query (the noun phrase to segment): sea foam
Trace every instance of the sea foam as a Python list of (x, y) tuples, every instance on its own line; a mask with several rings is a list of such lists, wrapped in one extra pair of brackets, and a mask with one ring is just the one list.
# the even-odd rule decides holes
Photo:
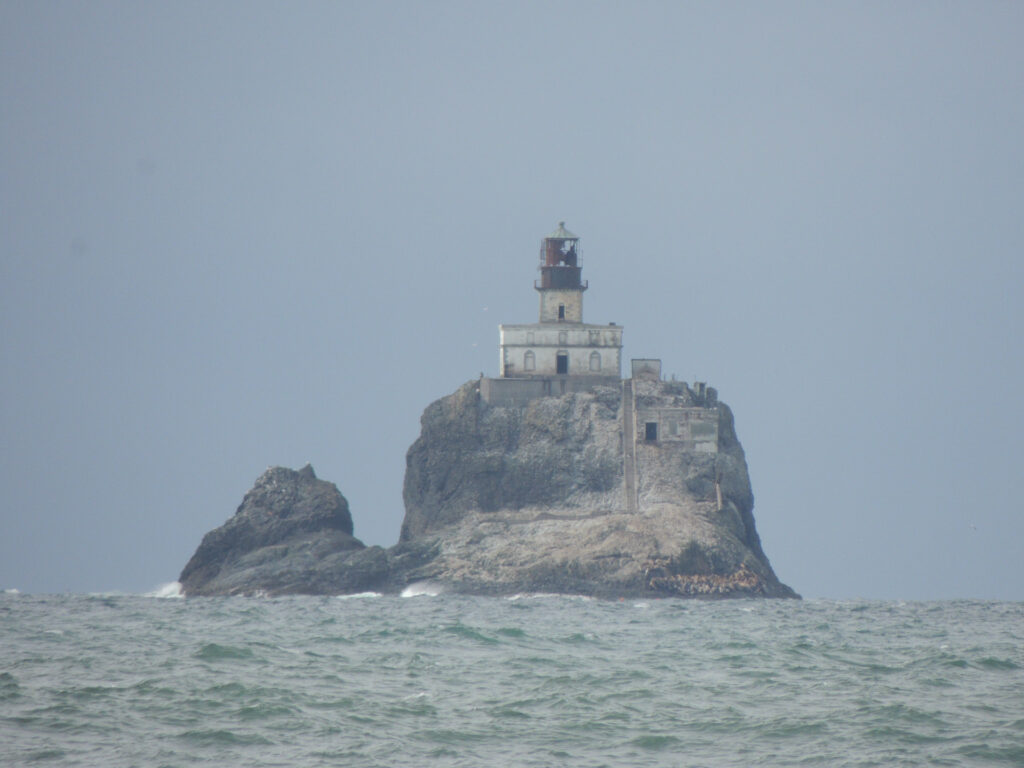
[(382, 593), (369, 591), (371, 592), (364, 592), (340, 595), (335, 595), (336, 599), (342, 600), (359, 599), (378, 598), (382, 596)]
[(168, 583), (162, 584), (152, 591), (144, 594), (145, 597), (164, 598), (183, 598), (182, 586), (180, 582), (174, 581)]
[(402, 591), (401, 596), (405, 598), (421, 596), (439, 596), (443, 591), (440, 585), (425, 581), (423, 582), (417, 582), (409, 585)]

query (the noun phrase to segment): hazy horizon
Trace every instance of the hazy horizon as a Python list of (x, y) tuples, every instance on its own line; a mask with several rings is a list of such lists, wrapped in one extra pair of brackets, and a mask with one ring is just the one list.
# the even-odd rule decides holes
[(30, 592), (147, 591), (175, 579), (205, 533), (227, 520), (265, 467), (311, 465), (348, 498), (358, 537), (368, 544), (393, 545), (401, 525), (404, 460), (425, 406), (469, 380), (498, 374), (497, 324), (535, 321), (538, 242), (561, 221), (581, 238), (585, 321), (624, 325), (624, 359), (660, 357), (666, 376), (709, 383), (732, 409), (749, 465), (758, 531), (776, 575), (806, 597), (1024, 600), (1023, 538), (1024, 314), (1024, 5), (1002, 3), (922, 4), (477, 3), (25, 3), (0, 0), (0, 525), (0, 587)]

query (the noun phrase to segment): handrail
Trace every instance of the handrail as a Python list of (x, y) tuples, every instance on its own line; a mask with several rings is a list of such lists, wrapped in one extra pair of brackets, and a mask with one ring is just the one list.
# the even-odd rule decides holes
[[(551, 287), (552, 290), (563, 290), (579, 288), (581, 290), (587, 290), (589, 287), (589, 280), (582, 280), (578, 286), (573, 286), (557, 288)], [(540, 280), (535, 280), (534, 285), (535, 289), (542, 289), (543, 287)]]

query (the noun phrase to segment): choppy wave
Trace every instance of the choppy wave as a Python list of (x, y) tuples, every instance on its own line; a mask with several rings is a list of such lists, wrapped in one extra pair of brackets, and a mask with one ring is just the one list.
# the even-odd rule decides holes
[(526, 600), (565, 600), (588, 601), (595, 599), (591, 596), (560, 593), (548, 593), (538, 592), (536, 593), (517, 593), (504, 598), (511, 601)]
[(0, 762), (16, 764), (331, 766), (697, 766), (1024, 765), (1024, 604), (961, 601), (938, 603), (739, 601), (712, 603), (659, 600), (613, 602), (533, 595), (503, 600), (440, 595), (429, 601), (368, 594), (343, 598), (156, 600), (139, 596), (0, 595)]
[(174, 581), (160, 585), (152, 591), (145, 594), (146, 597), (163, 598), (180, 598), (184, 597), (181, 582)]
[(401, 597), (405, 598), (425, 596), (434, 597), (441, 595), (444, 589), (441, 586), (428, 581), (414, 583), (407, 586), (401, 593)]
[(353, 600), (379, 598), (383, 596), (382, 593), (376, 592), (363, 592), (361, 593), (355, 593), (351, 594), (337, 595), (335, 599), (344, 600)]

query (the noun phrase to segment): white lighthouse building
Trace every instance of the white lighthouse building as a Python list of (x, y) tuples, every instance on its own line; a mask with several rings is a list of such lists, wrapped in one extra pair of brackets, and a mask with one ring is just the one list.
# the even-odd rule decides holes
[(519, 401), (533, 397), (587, 389), (597, 384), (619, 385), (621, 372), (622, 327), (614, 324), (602, 325), (583, 323), (583, 295), (589, 284), (581, 278), (579, 237), (565, 229), (563, 221), (556, 230), (542, 240), (540, 254), (540, 279), (533, 284), (539, 295), (539, 321), (535, 324), (499, 324), (500, 378), (486, 380), (482, 392), (487, 401)]

